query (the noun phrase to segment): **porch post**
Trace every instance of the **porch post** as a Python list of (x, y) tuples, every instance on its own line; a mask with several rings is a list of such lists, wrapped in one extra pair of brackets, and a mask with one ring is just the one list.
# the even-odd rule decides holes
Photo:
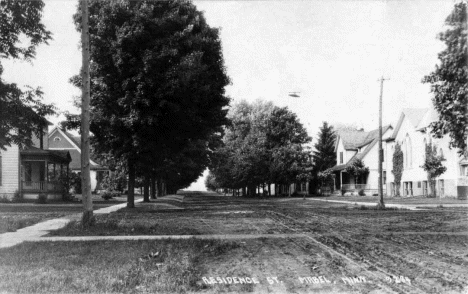
[(45, 160), (45, 168), (44, 183), (45, 189), (45, 193), (48, 197), (48, 185), (49, 181), (48, 168), (48, 162), (49, 161)]
[(342, 177), (343, 179), (342, 175), (342, 171), (340, 171), (340, 185), (339, 189), (341, 190), (343, 185), (343, 182)]

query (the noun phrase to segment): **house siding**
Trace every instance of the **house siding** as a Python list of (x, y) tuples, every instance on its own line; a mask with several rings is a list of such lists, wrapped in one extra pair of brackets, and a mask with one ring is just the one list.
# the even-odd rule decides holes
[[(427, 174), (421, 166), (424, 164), (425, 156), (425, 143), (431, 142), (437, 149), (439, 153), (441, 149), (446, 160), (441, 163), (447, 168), (446, 172), (436, 179), (436, 193), (437, 197), (457, 197), (457, 186), (460, 178), (463, 178), (460, 172), (460, 168), (459, 163), (461, 159), (458, 154), (457, 149), (450, 149), (448, 136), (438, 139), (432, 137), (429, 128), (425, 132), (417, 129), (404, 115), (399, 131), (394, 140), (399, 143), (404, 154), (403, 172), (401, 182), (400, 195), (405, 196), (405, 183), (412, 183), (413, 196), (424, 196), (424, 182), (427, 181)], [(387, 149), (388, 155), (387, 169), (391, 171), (393, 169), (391, 160), (393, 157), (394, 148)], [(388, 188), (390, 189), (390, 183), (395, 181), (392, 174), (387, 173)], [(443, 180), (443, 195), (442, 192), (442, 184), (440, 180)], [(411, 149), (406, 138), (409, 138)], [(390, 146), (396, 146), (393, 142)], [(428, 187), (428, 193), (430, 193), (430, 187)]]
[(10, 146), (12, 147), (7, 147), (6, 150), (0, 150), (1, 158), (1, 176), (0, 195), (5, 195), (9, 197), (13, 196), (15, 191), (19, 190), (19, 174), (18, 170), (19, 166), (19, 148), (15, 145)]

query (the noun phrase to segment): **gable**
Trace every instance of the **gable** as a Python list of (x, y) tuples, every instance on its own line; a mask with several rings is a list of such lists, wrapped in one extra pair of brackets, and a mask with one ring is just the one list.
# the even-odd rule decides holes
[(75, 148), (67, 139), (62, 133), (56, 130), (50, 134), (48, 139), (49, 143), (49, 148), (71, 149), (75, 149)]

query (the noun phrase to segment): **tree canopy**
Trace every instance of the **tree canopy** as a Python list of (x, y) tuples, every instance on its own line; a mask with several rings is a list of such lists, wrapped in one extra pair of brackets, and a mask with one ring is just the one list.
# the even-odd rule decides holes
[[(39, 88), (35, 89), (28, 86), (26, 90), (21, 89), (16, 83), (9, 83), (2, 79), (3, 67), (1, 63), (1, 59), (17, 59), (30, 61), (35, 57), (37, 45), (46, 44), (51, 38), (51, 33), (45, 29), (45, 27), (41, 20), (44, 5), (43, 1), (25, 1), (3, 0), (0, 3), (0, 148), (4, 149), (13, 143), (22, 146), (32, 144), (31, 138), (32, 134), (37, 134), (39, 137), (43, 128), (46, 124), (45, 116), (56, 113), (54, 106), (42, 103), (42, 92)], [(20, 37), (24, 38), (20, 42)], [(29, 43), (24, 47), (24, 43)]]
[(277, 183), (286, 184), (294, 182), (305, 173), (310, 166), (309, 152), (302, 146), (311, 140), (302, 124), (298, 120), (297, 116), (286, 108), (282, 108), (275, 106), (270, 102), (257, 101), (251, 104), (245, 101), (241, 101), (230, 109), (228, 117), (231, 121), (230, 125), (227, 127), (223, 141), (224, 145), (216, 151), (210, 169), (219, 187), (236, 189), (246, 187), (253, 187), (267, 183)]
[(460, 149), (460, 153), (467, 152), (468, 116), (468, 64), (467, 36), (468, 32), (467, 17), (467, 2), (460, 2), (455, 5), (453, 10), (444, 23), (449, 27), (446, 31), (439, 34), (438, 39), (445, 43), (446, 47), (438, 56), (440, 61), (433, 72), (423, 78), (423, 83), (431, 83), (431, 92), (434, 94), (433, 101), (435, 108), (439, 114), (439, 120), (431, 124), (433, 134), (440, 138), (448, 132), (451, 140), (449, 145)]
[[(224, 66), (218, 30), (209, 26), (202, 13), (189, 1), (110, 1), (92, 0), (89, 6), (90, 19), (89, 24), (90, 44), (91, 106), (90, 130), (93, 134), (93, 145), (97, 152), (108, 153), (117, 158), (128, 161), (129, 167), (137, 165), (144, 169), (157, 173), (167, 181), (175, 184), (174, 188), (188, 185), (187, 181), (202, 173), (208, 154), (220, 140), (224, 126), (227, 122), (226, 116), (229, 100), (224, 93), (224, 88), (229, 82)], [(180, 160), (187, 151), (191, 156), (200, 157), (196, 164)], [(190, 176), (180, 166), (178, 172), (173, 169), (183, 162), (191, 165)], [(81, 14), (79, 9), (75, 19), (77, 30), (81, 29)], [(81, 83), (79, 75), (71, 79), (77, 87)], [(69, 126), (78, 121), (77, 117), (69, 116)], [(130, 174), (134, 169), (128, 168)]]

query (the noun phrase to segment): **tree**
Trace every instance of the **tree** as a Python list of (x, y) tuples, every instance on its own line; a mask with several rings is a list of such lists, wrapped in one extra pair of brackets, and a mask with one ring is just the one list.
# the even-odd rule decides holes
[[(196, 140), (208, 141), (217, 134), (222, 136), (222, 126), (227, 123), (226, 116), (229, 100), (224, 94), (224, 87), (230, 82), (225, 73), (218, 30), (210, 27), (206, 22), (202, 12), (197, 11), (196, 6), (187, 1), (107, 1), (95, 0), (90, 2), (90, 12), (91, 100), (90, 130), (94, 134), (93, 141), (96, 152), (109, 153), (120, 160), (126, 161), (129, 181), (128, 207), (134, 207), (133, 190), (135, 179), (136, 166), (146, 165), (157, 166), (165, 160), (164, 155), (169, 154), (175, 155)], [(81, 30), (81, 10), (75, 16), (76, 29)], [(72, 79), (75, 85), (80, 86), (81, 82), (79, 76)], [(69, 117), (69, 123), (77, 122), (76, 117)]]
[(258, 101), (252, 104), (242, 101), (232, 107), (228, 115), (231, 121), (224, 136), (224, 146), (216, 150), (210, 169), (215, 177), (218, 184), (224, 188), (238, 189), (247, 187), (251, 196), (257, 187), (275, 183), (288, 184), (304, 178), (310, 163), (310, 154), (301, 146), (311, 140), (302, 124), (298, 120), (297, 116), (286, 108), (275, 107), (271, 102)]
[(217, 184), (216, 178), (211, 171), (210, 171), (205, 179), (205, 187), (206, 187), (208, 191), (215, 191), (220, 188), (221, 188), (218, 183)]
[(468, 157), (467, 142), (466, 142), (468, 131), (468, 70), (467, 57), (468, 53), (467, 46), (467, 2), (460, 2), (455, 5), (453, 10), (450, 15), (446, 18), (445, 23), (448, 27), (446, 31), (439, 34), (438, 39), (445, 43), (446, 47), (438, 56), (440, 61), (433, 72), (423, 78), (423, 83), (431, 83), (431, 91), (434, 95), (433, 99), (433, 104), (439, 115), (439, 120), (431, 124), (432, 132), (438, 139), (447, 133), (450, 135), (450, 146), (458, 148), (461, 154), (464, 153)]
[(395, 145), (394, 153), (392, 158), (393, 168), (392, 172), (394, 176), (395, 190), (396, 188), (395, 196), (400, 196), (400, 192), (401, 180), (403, 172), (403, 152), (402, 152), (400, 144), (397, 142)]
[[(32, 144), (31, 138), (32, 134), (41, 135), (44, 127), (47, 122), (44, 117), (55, 113), (55, 109), (53, 105), (44, 104), (41, 101), (43, 93), (40, 88), (34, 89), (30, 87), (26, 90), (22, 90), (14, 83), (7, 83), (1, 77), (3, 72), (3, 68), (0, 62), (0, 149), (4, 149), (13, 143), (19, 145), (21, 149), (23, 146)], [(47, 44), (47, 41), (51, 39), (51, 33), (45, 29), (44, 25), (41, 21), (42, 12), (44, 5), (43, 1), (24, 1), (2, 0), (0, 3), (0, 58), (8, 58), (24, 60), (30, 62), (35, 57), (36, 51), (36, 47), (42, 44)], [(30, 43), (26, 46), (20, 45)], [(25, 38), (20, 41), (20, 37)]]
[(423, 165), (421, 166), (427, 173), (428, 182), (430, 183), (431, 193), (430, 197), (436, 197), (436, 178), (443, 174), (447, 168), (443, 166), (442, 161), (446, 161), (445, 160), (442, 154), (440, 155), (437, 154), (437, 148), (430, 143), (425, 146), (425, 160)]
[(326, 122), (324, 122), (319, 132), (317, 142), (314, 146), (315, 150), (312, 155), (313, 161), (312, 178), (314, 186), (322, 187), (324, 184), (329, 185), (332, 174), (331, 172), (324, 172), (336, 165), (336, 158), (335, 147), (336, 135), (334, 131), (333, 127)]
[(369, 168), (365, 166), (364, 162), (360, 159), (354, 159), (351, 163), (351, 164), (346, 167), (344, 171), (349, 174), (353, 175), (358, 183), (362, 182), (364, 177), (369, 173)]

